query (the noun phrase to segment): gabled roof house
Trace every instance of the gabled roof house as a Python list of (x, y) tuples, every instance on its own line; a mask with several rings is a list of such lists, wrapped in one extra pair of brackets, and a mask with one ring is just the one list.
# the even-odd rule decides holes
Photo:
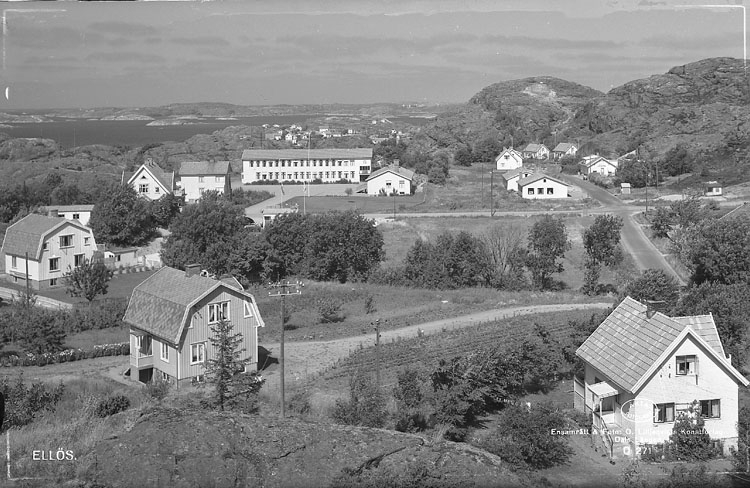
[(130, 328), (130, 378), (145, 383), (156, 378), (172, 382), (178, 386), (202, 380), (205, 373), (206, 360), (214, 355), (214, 348), (210, 340), (212, 334), (210, 327), (224, 318), (234, 325), (233, 333), (242, 334), (243, 359), (248, 358), (249, 362), (246, 372), (257, 369), (258, 355), (258, 341), (257, 328), (265, 326), (253, 295), (245, 291), (236, 279), (229, 277), (215, 279), (201, 275), (200, 265), (188, 265), (184, 271), (165, 266), (134, 288), (123, 319)]
[(725, 453), (737, 445), (738, 387), (747, 387), (749, 382), (731, 363), (731, 358), (726, 355), (712, 315), (673, 317), (654, 311), (648, 305), (626, 297), (575, 352), (585, 365), (584, 379), (576, 378), (574, 400), (575, 407), (592, 415), (594, 427), (602, 436), (615, 435), (623, 440), (615, 455), (635, 455), (639, 446), (667, 442), (677, 418), (682, 414), (688, 414), (690, 408), (705, 419), (705, 428), (711, 437), (722, 442)]
[(512, 171), (523, 167), (523, 155), (518, 151), (512, 148), (504, 148), (502, 152), (495, 158), (496, 166), (496, 170), (501, 171)]
[(194, 202), (198, 200), (205, 191), (215, 191), (219, 193), (224, 193), (227, 182), (230, 178), (231, 174), (231, 165), (229, 161), (200, 161), (196, 162), (185, 162), (181, 163), (178, 173), (178, 185), (183, 191), (186, 202)]
[(36, 290), (63, 286), (63, 277), (69, 270), (82, 264), (86, 260), (91, 260), (98, 249), (92, 231), (77, 220), (69, 220), (64, 218), (34, 214), (30, 214), (8, 227), (3, 242), (1, 254), (3, 258), (8, 280), (14, 283), (25, 283), (27, 272), (30, 286)]
[(133, 173), (122, 172), (121, 183), (131, 186), (138, 192), (138, 194), (151, 200), (157, 200), (163, 196), (174, 192), (175, 184), (175, 176), (174, 172), (164, 172), (159, 165), (149, 158)]
[(615, 174), (618, 168), (619, 160), (615, 159), (608, 159), (597, 155), (584, 157), (579, 163), (579, 169), (580, 173), (587, 176), (596, 173), (605, 176), (610, 176)]
[(524, 158), (528, 158), (542, 160), (548, 159), (550, 155), (549, 149), (543, 144), (530, 143), (524, 148), (522, 152)]
[(576, 144), (567, 142), (561, 142), (555, 146), (552, 152), (552, 156), (554, 160), (558, 160), (566, 156), (574, 156), (577, 152), (578, 148)]
[(503, 180), (505, 181), (507, 191), (518, 191), (518, 181), (527, 178), (533, 174), (533, 171), (529, 169), (519, 168), (514, 170), (507, 172), (502, 175)]
[(397, 194), (400, 195), (410, 195), (412, 191), (414, 176), (414, 172), (410, 170), (397, 165), (392, 165), (380, 169), (372, 173), (366, 180), (367, 194), (372, 196)]
[(549, 176), (543, 173), (533, 173), (523, 178), (520, 178), (516, 183), (520, 195), (526, 199), (550, 199), (567, 198), (570, 185), (557, 178)]

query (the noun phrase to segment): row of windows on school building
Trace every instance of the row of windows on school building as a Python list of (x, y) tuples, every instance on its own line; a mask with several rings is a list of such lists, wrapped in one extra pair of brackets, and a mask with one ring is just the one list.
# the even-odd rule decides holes
[(353, 160), (336, 160), (332, 159), (322, 160), (313, 159), (314, 160), (258, 160), (244, 161), (247, 163), (249, 168), (274, 167), (334, 167), (338, 166), (339, 167), (358, 166), (357, 162)]
[(321, 179), (356, 179), (356, 172), (337, 171), (325, 172), (293, 172), (288, 173), (284, 172), (271, 172), (267, 173), (255, 172), (256, 180), (287, 180), (292, 181)]

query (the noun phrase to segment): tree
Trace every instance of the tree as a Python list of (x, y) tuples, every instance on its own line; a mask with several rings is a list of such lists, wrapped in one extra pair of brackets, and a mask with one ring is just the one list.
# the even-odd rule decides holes
[(693, 164), (693, 159), (684, 147), (680, 145), (681, 146), (676, 146), (669, 150), (665, 155), (660, 166), (663, 171), (671, 176), (675, 176), (688, 173), (692, 170)]
[(464, 166), (471, 166), (474, 158), (470, 147), (465, 145), (460, 145), (456, 150), (454, 156), (454, 160), (457, 165)]
[(150, 203), (138, 195), (135, 189), (127, 185), (118, 185), (111, 188), (110, 192), (106, 193), (103, 198), (96, 202), (89, 221), (89, 225), (98, 239), (109, 244), (120, 246), (129, 246), (142, 244), (148, 240), (155, 232), (154, 220), (150, 210)]
[(157, 200), (153, 201), (151, 211), (154, 218), (155, 225), (162, 228), (168, 228), (172, 221), (179, 213), (183, 200), (172, 193), (167, 193)]
[(23, 344), (25, 351), (35, 354), (51, 353), (63, 350), (63, 343), (65, 338), (65, 334), (58, 320), (58, 316), (49, 310), (43, 309), (36, 307), (29, 307), (20, 309), (18, 320), (26, 326), (18, 328), (18, 340)]
[(502, 151), (502, 147), (497, 137), (489, 136), (479, 141), (475, 144), (472, 152), (474, 157), (474, 162), (494, 162), (495, 157)]
[(528, 238), (529, 245), (525, 263), (532, 275), (533, 282), (538, 289), (548, 289), (551, 285), (551, 274), (564, 271), (563, 265), (556, 260), (563, 257), (565, 252), (572, 247), (568, 240), (565, 225), (561, 218), (554, 218), (546, 214), (542, 219), (535, 222), (529, 231)]
[(584, 292), (588, 294), (597, 294), (598, 282), (601, 266), (605, 265), (610, 267), (618, 265), (623, 259), (622, 251), (619, 245), (620, 239), (620, 234), (623, 224), (622, 218), (618, 216), (606, 215), (599, 215), (589, 228), (584, 231), (583, 240), (585, 250), (587, 255), (585, 265), (587, 271), (584, 286)]
[(495, 225), (489, 229), (483, 238), (490, 262), (494, 269), (493, 286), (500, 289), (523, 289), (526, 285), (523, 264), (525, 260), (526, 250), (524, 243), (523, 227), (511, 224), (505, 226)]
[(84, 297), (90, 304), (98, 294), (106, 295), (108, 290), (108, 284), (114, 273), (99, 259), (88, 259), (84, 257), (83, 262), (78, 266), (74, 268), (70, 268), (64, 277), (64, 281), (66, 285), (66, 291), (70, 296), (77, 297)]
[(246, 349), (241, 347), (243, 340), (241, 333), (233, 333), (234, 325), (228, 320), (222, 319), (217, 323), (209, 326), (212, 334), (209, 338), (214, 350), (214, 354), (210, 355), (206, 361), (206, 374), (207, 382), (214, 385), (213, 403), (223, 411), (228, 406), (240, 406), (242, 411), (255, 411), (254, 398), (264, 382), (256, 373), (245, 373), (245, 369), (251, 358), (241, 358)]
[(705, 219), (707, 214), (706, 208), (702, 206), (698, 196), (692, 196), (692, 197), (674, 202), (668, 207), (658, 207), (652, 219), (651, 229), (654, 237), (662, 238), (666, 238), (674, 242), (676, 241), (675, 232), (687, 228), (691, 225), (699, 223)]
[(169, 228), (170, 234), (162, 246), (161, 255), (163, 261), (169, 266), (181, 268), (190, 263), (199, 263), (212, 272), (218, 274), (228, 272), (230, 252), (242, 236), (248, 232), (245, 228), (246, 220), (243, 209), (228, 202), (216, 192), (205, 192), (197, 203), (186, 205), (183, 209), (173, 220)]
[(667, 309), (670, 310), (676, 305), (679, 298), (679, 285), (675, 278), (662, 270), (652, 269), (646, 269), (639, 276), (633, 279), (626, 284), (623, 290), (620, 298), (627, 296), (639, 301), (664, 301)]
[(689, 227), (683, 234), (680, 244), (680, 260), (692, 274), (691, 283), (700, 284), (706, 282), (714, 282), (728, 284), (744, 282), (750, 282), (750, 219), (743, 218), (727, 220), (707, 221)]

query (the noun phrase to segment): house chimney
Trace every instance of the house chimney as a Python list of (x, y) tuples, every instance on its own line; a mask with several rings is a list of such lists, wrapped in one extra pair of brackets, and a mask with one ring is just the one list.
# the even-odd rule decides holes
[(648, 319), (652, 318), (655, 313), (666, 303), (664, 300), (643, 300), (647, 307), (646, 314)]
[(189, 264), (185, 266), (185, 276), (188, 277), (197, 276), (200, 274), (201, 270), (201, 266), (198, 262), (193, 264)]
[(393, 166), (396, 168), (400, 167), (400, 159), (394, 159), (393, 162)]

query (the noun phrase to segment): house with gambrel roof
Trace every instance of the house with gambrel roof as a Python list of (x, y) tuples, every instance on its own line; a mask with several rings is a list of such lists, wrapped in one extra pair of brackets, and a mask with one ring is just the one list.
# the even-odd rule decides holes
[(3, 257), (8, 280), (13, 283), (25, 283), (28, 271), (29, 285), (36, 290), (51, 288), (63, 285), (63, 276), (71, 269), (83, 264), (84, 260), (91, 260), (98, 249), (91, 229), (83, 225), (77, 220), (71, 220), (61, 217), (30, 214), (8, 227), (3, 242), (1, 254)]
[(130, 328), (130, 378), (145, 383), (157, 378), (172, 382), (179, 386), (203, 379), (207, 359), (212, 357), (213, 351), (211, 326), (224, 318), (234, 325), (233, 333), (239, 333), (242, 337), (243, 359), (249, 359), (246, 372), (257, 370), (258, 359), (258, 339), (257, 328), (265, 326), (253, 295), (245, 291), (236, 279), (229, 277), (215, 279), (201, 275), (200, 265), (188, 265), (184, 271), (165, 266), (134, 288), (123, 319)]
[(737, 444), (738, 396), (740, 387), (747, 387), (749, 382), (731, 363), (731, 357), (726, 355), (712, 315), (669, 317), (627, 296), (575, 352), (584, 363), (584, 377), (575, 379), (574, 405), (592, 416), (594, 428), (604, 435), (614, 435), (627, 441), (618, 454), (635, 454), (637, 446), (662, 443), (670, 438), (675, 421), (682, 414), (700, 415), (704, 418), (706, 430), (712, 438), (721, 441), (725, 452)]
[(200, 161), (198, 162), (185, 162), (181, 163), (178, 173), (178, 186), (184, 191), (185, 202), (194, 202), (198, 200), (205, 191), (215, 191), (219, 193), (224, 193), (226, 186), (230, 179), (231, 175), (231, 165), (229, 161)]
[(133, 173), (122, 172), (121, 183), (133, 187), (138, 194), (151, 200), (157, 200), (163, 196), (174, 192), (175, 184), (175, 176), (174, 172), (164, 172), (159, 165), (149, 158)]

